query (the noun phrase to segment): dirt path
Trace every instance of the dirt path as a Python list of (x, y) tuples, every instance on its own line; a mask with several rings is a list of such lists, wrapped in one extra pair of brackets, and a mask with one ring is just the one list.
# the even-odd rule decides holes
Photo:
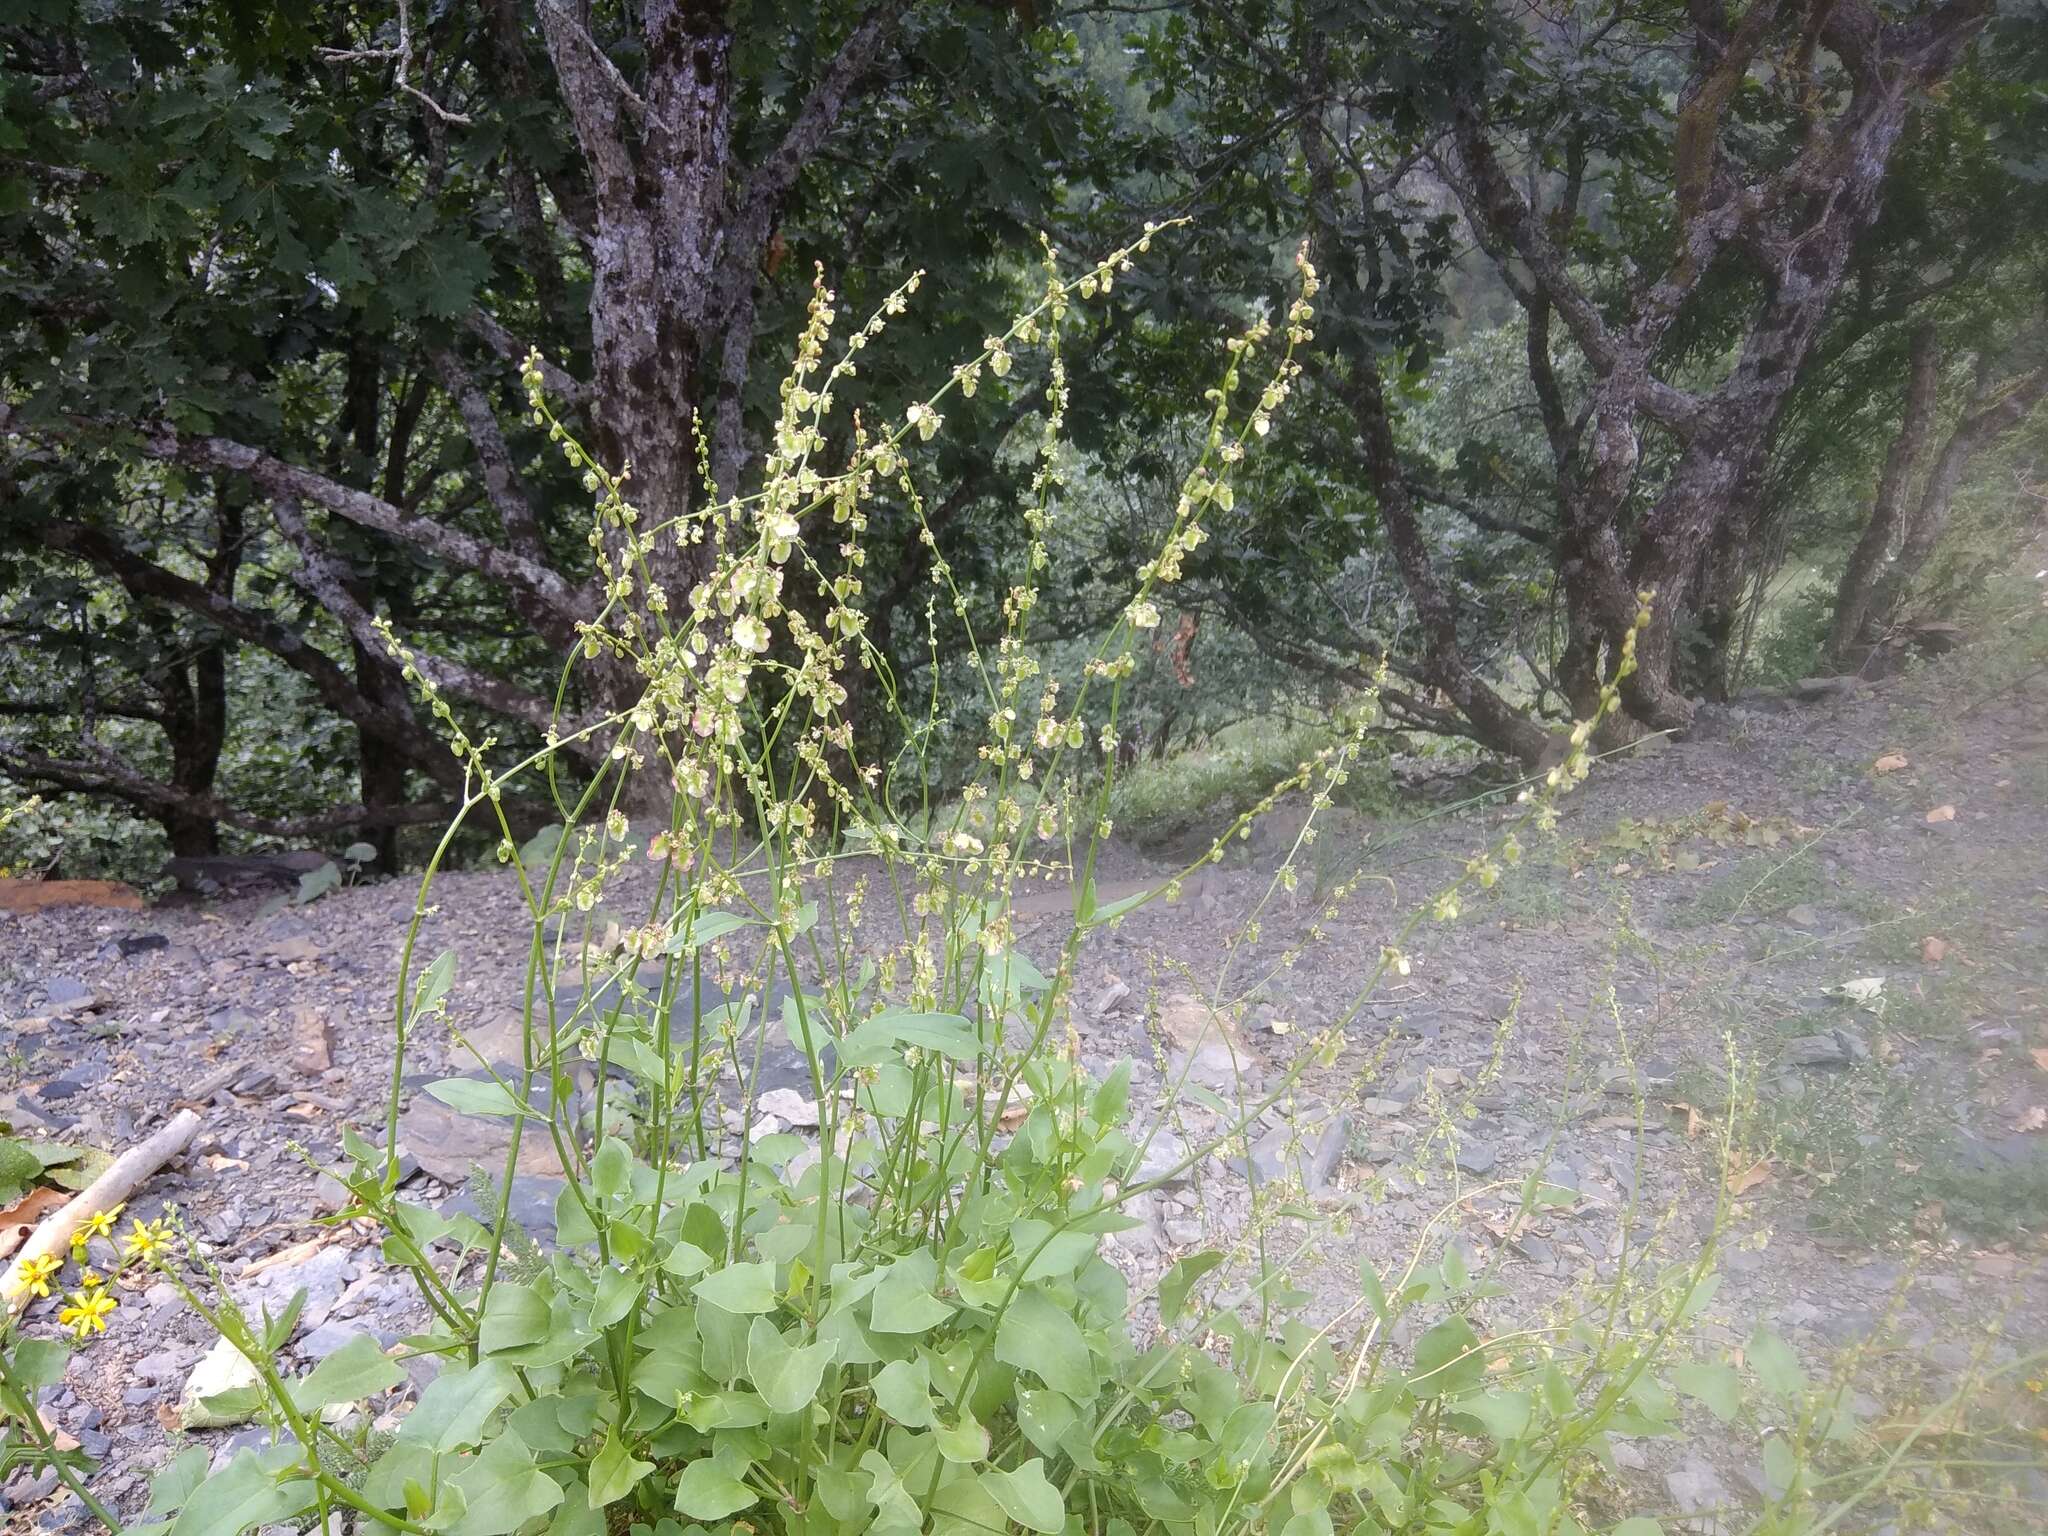
[[(1691, 740), (1604, 766), (1497, 887), (1410, 942), (1414, 968), (1371, 999), (1347, 1032), (1342, 1059), (1258, 1127), (1260, 1176), (1296, 1174), (1339, 1227), (1300, 1273), (1332, 1314), (1355, 1300), (1357, 1264), (1398, 1265), (1429, 1221), (1507, 1286), (1497, 1318), (1539, 1314), (1581, 1279), (1608, 1273), (1648, 1237), (1680, 1256), (1703, 1240), (1724, 1185), (1710, 1127), (1728, 1107), (1730, 1053), (1742, 1063), (1735, 1106), (1756, 1129), (1706, 1337), (1739, 1343), (1760, 1320), (1781, 1329), (1816, 1366), (1862, 1349), (1869, 1412), (1907, 1412), (1970, 1361), (2048, 1334), (2041, 1236), (2048, 1212), (2048, 675), (2001, 676), (1966, 651), (1908, 677), (1818, 701), (1766, 700), (1708, 711)], [(256, 899), (138, 913), (49, 912), (0, 923), (0, 1115), (22, 1129), (119, 1148), (191, 1097), (208, 1107), (202, 1140), (136, 1202), (145, 1217), (174, 1201), (226, 1270), (318, 1240), (241, 1284), (273, 1301), (309, 1289), (294, 1350), (313, 1359), (362, 1328), (396, 1340), (416, 1317), (367, 1232), (316, 1225), (325, 1193), (308, 1166), (337, 1158), (341, 1126), (378, 1127), (389, 1085), (395, 946), (413, 906), (412, 886), (390, 882), (265, 915)], [(1264, 833), (1181, 894), (1135, 912), (1089, 951), (1073, 1015), (1087, 1058), (1139, 1061), (1138, 1105), (1155, 1115), (1185, 994), (1208, 991), (1227, 956), (1242, 981), (1298, 946), (1302, 956), (1242, 999), (1238, 1063), (1198, 1052), (1193, 1071), (1222, 1087), (1274, 1081), (1305, 1039), (1342, 1016), (1403, 918), (1500, 827), (1497, 805), (1401, 824), (1334, 817), (1262, 918), (1258, 941), (1230, 948), (1292, 837)], [(128, 1510), (179, 1438), (164, 1425), (206, 1341), (163, 1287), (126, 1298), (111, 1336), (77, 1358), (51, 1418), (103, 1461), (97, 1491)], [(518, 997), (527, 933), (509, 880), (486, 870), (444, 878), (422, 943), (462, 952), (455, 1011), (483, 1041), (502, 1038)], [(1249, 1201), (1243, 1173), (1215, 1167), (1145, 1203), (1146, 1225), (1115, 1240), (1134, 1274), (1154, 1273), (1187, 1248), (1242, 1233)], [(1740, 1502), (1762, 1475), (1752, 1447), (1731, 1436), (1708, 1456), (1623, 1445), (1616, 1457), (1679, 1506)], [(450, 1199), (469, 1154), (450, 1118), (414, 1124), (425, 1167), (407, 1195)], [(9, 1529), (71, 1530), (78, 1513), (23, 1474), (0, 1489)], [(1510, 1213), (1532, 1171), (1576, 1197), (1517, 1228)], [(465, 1064), (448, 1039), (431, 1039), (408, 1065), (409, 1090)], [(1123, 850), (1104, 872), (1114, 897), (1163, 871)], [(1057, 891), (1019, 913), (1029, 949), (1059, 926)], [(1317, 915), (1329, 890), (1358, 878), (1334, 918)], [(199, 1431), (224, 1448), (259, 1431)]]

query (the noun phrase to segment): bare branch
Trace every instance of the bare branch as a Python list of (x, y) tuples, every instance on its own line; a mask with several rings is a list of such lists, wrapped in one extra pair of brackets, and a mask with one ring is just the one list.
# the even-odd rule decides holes
[[(389, 535), (448, 562), (532, 593), (567, 619), (585, 619), (595, 614), (588, 595), (545, 566), (433, 519), (411, 515), (388, 501), (275, 457), (255, 447), (221, 437), (184, 436), (162, 423), (140, 423), (128, 429), (150, 457), (208, 471), (241, 473), (268, 496), (313, 503), (353, 523)], [(25, 422), (16, 408), (0, 403), (0, 435), (29, 434), (45, 431), (124, 430), (113, 423), (69, 419), (65, 423)]]
[(874, 69), (890, 42), (909, 0), (882, 0), (863, 14), (794, 118), (779, 145), (752, 171), (740, 199), (727, 242), (728, 284), (751, 284), (781, 207), (803, 169), (835, 127), (857, 85)]
[[(273, 513), (281, 531), (299, 554), (302, 563), (296, 581), (341, 622), (356, 641), (380, 656), (387, 654), (389, 644), (370, 613), (349, 590), (346, 576), (329, 552), (314, 537), (296, 500), (281, 495), (273, 500)], [(467, 664), (425, 653), (414, 653), (409, 659), (422, 677), (444, 693), (466, 698), (545, 733), (557, 727), (574, 730), (580, 722), (557, 718), (548, 701)]]
[(537, 8), (549, 54), (583, 152), (603, 184), (601, 199), (610, 203), (626, 195), (634, 176), (633, 162), (624, 131), (623, 116), (630, 114), (637, 123), (646, 117), (646, 103), (629, 86), (565, 0), (538, 0)]
[(430, 95), (411, 84), (413, 51), (408, 0), (398, 0), (398, 43), (392, 48), (353, 49), (315, 48), (315, 55), (330, 63), (391, 62), (394, 66), (394, 79), (399, 88), (420, 101), (444, 123), (468, 127), (473, 123), (469, 115), (448, 110)]
[[(0, 738), (0, 771), (20, 781), (123, 801), (150, 815), (173, 813), (200, 818), (266, 836), (288, 838), (312, 836), (356, 826), (372, 827), (440, 824), (462, 809), (460, 802), (394, 806), (338, 805), (313, 814), (282, 818), (265, 817), (240, 808), (218, 796), (184, 791), (150, 778), (104, 748), (89, 759), (54, 757)], [(522, 803), (500, 802), (509, 813), (527, 809)]]
[(309, 680), (325, 707), (405, 753), (409, 762), (445, 785), (459, 781), (459, 772), (444, 750), (428, 735), (409, 711), (388, 707), (361, 690), (351, 676), (293, 628), (267, 615), (240, 606), (223, 593), (158, 566), (129, 550), (101, 530), (77, 523), (46, 521), (36, 529), (44, 547), (85, 560), (111, 573), (134, 596), (181, 606), (224, 632), (266, 650)]
[[(522, 342), (492, 316), (481, 311), (474, 311), (465, 318), (465, 327), (504, 361), (523, 369), (535, 349)], [(551, 399), (579, 408), (588, 400), (588, 389), (585, 384), (543, 356), (539, 360), (539, 369), (545, 390)]]

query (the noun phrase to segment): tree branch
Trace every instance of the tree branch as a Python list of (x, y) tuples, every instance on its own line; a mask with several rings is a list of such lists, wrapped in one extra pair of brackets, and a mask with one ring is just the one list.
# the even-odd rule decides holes
[[(349, 591), (345, 572), (313, 536), (297, 503), (286, 496), (273, 500), (273, 514), (282, 532), (299, 554), (302, 564), (295, 580), (342, 623), (356, 641), (379, 656), (388, 655), (388, 643), (371, 614)], [(459, 661), (417, 652), (409, 658), (420, 675), (442, 692), (471, 700), (544, 733), (559, 726), (574, 729), (577, 722), (557, 719), (549, 701)]]
[[(473, 311), (463, 319), (465, 327), (501, 359), (522, 370), (534, 349), (524, 344), (492, 316), (482, 311)], [(586, 384), (543, 356), (538, 362), (544, 388), (551, 399), (579, 409), (587, 403), (589, 392)]]
[[(185, 436), (163, 423), (139, 423), (128, 429), (151, 457), (205, 471), (241, 473), (269, 497), (317, 504), (348, 521), (398, 539), (443, 560), (528, 591), (569, 620), (590, 618), (596, 610), (585, 593), (546, 567), (435, 520), (411, 515), (388, 501), (280, 459), (254, 447), (221, 437)], [(17, 408), (0, 403), (0, 435), (27, 434), (55, 428), (53, 423), (23, 421)], [(69, 429), (124, 430), (109, 423), (68, 419)]]
[[(110, 751), (103, 750), (90, 759), (57, 758), (0, 739), (0, 771), (22, 781), (122, 801), (152, 816), (175, 813), (220, 823), (262, 835), (283, 838), (304, 837), (359, 826), (397, 826), (435, 824), (449, 820), (461, 807), (460, 802), (372, 807), (349, 803), (299, 817), (273, 818), (246, 811), (217, 796), (182, 791), (142, 774)], [(529, 808), (524, 802), (503, 801), (508, 814)]]
[(634, 176), (633, 158), (625, 139), (623, 119), (629, 113), (636, 122), (645, 119), (647, 103), (631, 90), (616, 67), (563, 0), (538, 0), (537, 9), (549, 55), (584, 154), (601, 181), (600, 200), (611, 201), (626, 195)]
[(726, 242), (728, 308), (735, 283), (751, 285), (782, 205), (801, 172), (833, 130), (856, 86), (876, 65), (891, 40), (908, 0), (882, 0), (869, 8), (850, 33), (800, 109), (776, 149), (755, 167), (742, 191)]
[(325, 707), (404, 752), (407, 760), (437, 782), (451, 786), (460, 781), (459, 769), (410, 712), (386, 707), (363, 692), (348, 674), (297, 631), (270, 616), (242, 607), (222, 593), (143, 559), (102, 531), (80, 524), (49, 520), (36, 530), (45, 547), (86, 561), (112, 574), (131, 595), (183, 607), (226, 633), (266, 650), (309, 680)]

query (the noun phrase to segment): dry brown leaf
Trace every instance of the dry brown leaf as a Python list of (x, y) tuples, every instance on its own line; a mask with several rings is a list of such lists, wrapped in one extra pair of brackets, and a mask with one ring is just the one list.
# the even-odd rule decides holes
[(70, 1197), (66, 1192), (41, 1186), (31, 1189), (16, 1203), (0, 1213), (0, 1258), (5, 1258), (23, 1243), (43, 1216), (68, 1204)]
[(1666, 1107), (1674, 1113), (1681, 1114), (1685, 1117), (1685, 1134), (1689, 1139), (1696, 1138), (1699, 1133), (1702, 1121), (1699, 1111), (1689, 1103), (1681, 1102), (1668, 1102)]
[(2048, 1047), (2033, 1049), (2030, 1053), (2037, 1067), (2048, 1072)]
[(1949, 952), (1950, 945), (1940, 937), (1930, 935), (1922, 938), (1920, 949), (1923, 962), (1930, 965), (1939, 965)]
[(1925, 818), (1926, 822), (1933, 824), (1953, 822), (1956, 815), (1955, 807), (1951, 804), (1945, 804), (1929, 811)]
[(1874, 764), (1874, 771), (1879, 774), (1889, 774), (1903, 769), (1909, 766), (1909, 760), (1904, 754), (1888, 753), (1878, 758)]
[(232, 1169), (247, 1169), (250, 1165), (247, 1161), (234, 1158), (221, 1153), (211, 1153), (206, 1155), (205, 1161), (210, 1171), (220, 1172)]
[(1727, 1190), (1730, 1195), (1739, 1197), (1766, 1182), (1770, 1177), (1770, 1159), (1764, 1157), (1743, 1170), (1732, 1174), (1727, 1179)]
[(2038, 1132), (2048, 1128), (2048, 1108), (2041, 1105), (2033, 1105), (2024, 1111), (2014, 1122), (2014, 1130), (2023, 1133)]

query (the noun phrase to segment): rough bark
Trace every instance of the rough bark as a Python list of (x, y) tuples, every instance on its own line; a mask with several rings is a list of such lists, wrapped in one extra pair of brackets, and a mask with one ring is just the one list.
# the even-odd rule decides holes
[[(1456, 611), (1432, 564), (1393, 431), (1376, 356), (1359, 326), (1342, 326), (1338, 342), (1346, 367), (1337, 384), (1358, 435), (1358, 450), (1377, 503), (1380, 519), (1423, 635), (1423, 675), (1451, 701), (1481, 744), (1533, 767), (1548, 749), (1551, 734), (1489, 686), (1473, 667), (1460, 642)], [(1324, 87), (1321, 41), (1313, 36), (1305, 40), (1305, 78), (1311, 109), (1303, 113), (1300, 139), (1314, 194), (1310, 201), (1310, 250), (1331, 291), (1328, 302), (1350, 316), (1364, 312), (1358, 279), (1358, 253), (1344, 244), (1337, 212), (1337, 178), (1325, 129), (1313, 107)]]
[[(713, 475), (722, 494), (737, 490), (745, 440), (741, 418), (754, 333), (754, 282), (777, 219), (798, 175), (834, 128), (859, 83), (871, 73), (894, 38), (902, 0), (874, 6), (856, 24), (776, 148), (749, 170), (734, 153), (734, 15), (719, 0), (654, 0), (642, 14), (642, 86), (632, 89), (566, 0), (540, 0), (540, 18), (551, 62), (591, 173), (594, 226), (590, 243), (593, 449), (614, 472), (630, 467), (629, 498), (641, 514), (639, 531), (658, 530), (645, 578), (679, 596), (707, 569), (708, 545), (676, 537), (699, 499), (699, 434), (713, 456)], [(610, 555), (624, 562), (626, 530), (611, 531)]]
[(1981, 390), (1971, 409), (1957, 425), (1934, 461), (1925, 487), (1908, 520), (1898, 555), (1885, 575), (1880, 596), (1873, 603), (1873, 614), (1887, 620), (1895, 617), (1945, 532), (1955, 495), (1970, 464), (1977, 454), (2023, 423), (2048, 392), (2048, 366), (2014, 380), (1986, 404), (1990, 392)]
[[(1773, 0), (1755, 0), (1731, 29), (1716, 6), (1693, 9), (1693, 76), (1683, 91), (1674, 141), (1679, 192), (1674, 257), (1614, 315), (1578, 283), (1559, 235), (1563, 222), (1549, 219), (1504, 167), (1485, 101), (1465, 100), (1453, 116), (1454, 155), (1440, 163), (1480, 241), (1538, 328), (1557, 315), (1590, 365), (1593, 380), (1583, 426), (1572, 426), (1570, 468), (1561, 472), (1560, 578), (1570, 612), (1561, 681), (1568, 694), (1584, 691), (1631, 621), (1639, 589), (1658, 593), (1623, 696), (1628, 716), (1651, 729), (1685, 729), (1693, 711), (1674, 674), (1675, 648), (1687, 592), (1758, 464), (1841, 282), (1854, 246), (1877, 214), (1886, 170), (1907, 116), (1924, 92), (1948, 73), (1989, 14), (1988, 0), (1952, 0), (1912, 19), (1889, 23), (1865, 0), (1811, 0), (1796, 13)], [(1841, 58), (1851, 82), (1832, 118), (1814, 122), (1792, 161), (1747, 183), (1722, 161), (1721, 114), (1742, 73), (1771, 46), (1772, 25), (1797, 21)], [(1693, 393), (1656, 377), (1662, 341), (1716, 259), (1737, 246), (1761, 272), (1766, 296), (1748, 325), (1733, 369), (1712, 391)], [(1680, 456), (1646, 516), (1632, 517), (1644, 431), (1664, 431), (1677, 442)]]
[(1914, 329), (1909, 345), (1909, 368), (1900, 426), (1887, 453), (1874, 496), (1870, 516), (1839, 580), (1829, 640), (1829, 654), (1837, 666), (1844, 665), (1852, 648), (1861, 641), (1882, 570), (1901, 525), (1908, 493), (1929, 439), (1935, 411), (1939, 360), (1937, 334), (1931, 322), (1924, 322)]

